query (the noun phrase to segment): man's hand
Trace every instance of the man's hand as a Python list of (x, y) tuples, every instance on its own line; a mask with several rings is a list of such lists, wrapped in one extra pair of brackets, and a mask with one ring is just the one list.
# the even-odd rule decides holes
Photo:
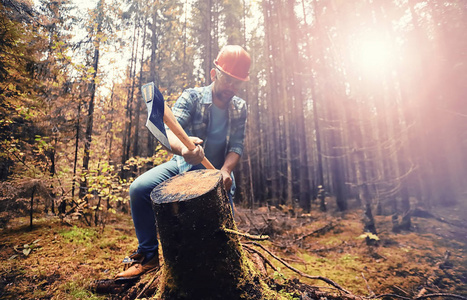
[(234, 152), (229, 152), (226, 156), (224, 163), (221, 169), (221, 172), (223, 177), (223, 181), (225, 189), (229, 192), (233, 182), (231, 177), (231, 173), (232, 171), (238, 163), (240, 159), (240, 155)]
[(229, 192), (232, 185), (232, 179), (230, 174), (231, 173), (225, 170), (226, 169), (221, 169), (221, 173), (223, 177), (223, 180), (224, 186), (227, 192)]
[(199, 145), (203, 142), (200, 138), (196, 137), (190, 137), (191, 141), (196, 145), (195, 149), (191, 150), (190, 150), (185, 146), (183, 146), (181, 150), (181, 154), (187, 163), (192, 164), (190, 165), (195, 165), (200, 164), (204, 157), (204, 151), (202, 147)]

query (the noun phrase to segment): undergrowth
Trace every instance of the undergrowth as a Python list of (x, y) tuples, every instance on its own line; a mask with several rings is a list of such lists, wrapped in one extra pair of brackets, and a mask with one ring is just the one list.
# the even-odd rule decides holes
[[(447, 292), (467, 296), (467, 265), (465, 240), (455, 238), (452, 233), (457, 228), (434, 219), (413, 218), (413, 231), (396, 234), (391, 232), (391, 217), (377, 216), (378, 240), (375, 246), (368, 246), (362, 235), (361, 212), (356, 210), (340, 215), (313, 214), (294, 219), (300, 226), (292, 226), (262, 244), (295, 268), (312, 276), (322, 276), (330, 279), (356, 295), (369, 296), (376, 294), (392, 293), (411, 298), (423, 287), (429, 286), (432, 292)], [(71, 227), (63, 224), (57, 218), (51, 217), (34, 220), (34, 229), (29, 231), (27, 218), (11, 219), (9, 228), (3, 229), (0, 239), (0, 257), (4, 262), (0, 267), (0, 299), (107, 299), (106, 296), (93, 294), (89, 288), (90, 283), (95, 280), (114, 277), (122, 269), (121, 260), (137, 248), (137, 244), (130, 215), (115, 215), (105, 228), (84, 226), (78, 223)], [(303, 278), (279, 262), (264, 254), (277, 268), (277, 272), (269, 268), (267, 273), (279, 283), (297, 277), (304, 283), (316, 286), (327, 286), (324, 282)], [(300, 237), (325, 225), (330, 222), (335, 224), (330, 231), (300, 239)], [(296, 295), (288, 290), (279, 291), (284, 298), (296, 300)], [(439, 266), (449, 252), (449, 263), (444, 269)], [(250, 227), (238, 220), (239, 230), (247, 231)], [(26, 255), (22, 250), (26, 249), (25, 245), (32, 245), (35, 240), (34, 248)], [(280, 214), (269, 218), (290, 218)]]

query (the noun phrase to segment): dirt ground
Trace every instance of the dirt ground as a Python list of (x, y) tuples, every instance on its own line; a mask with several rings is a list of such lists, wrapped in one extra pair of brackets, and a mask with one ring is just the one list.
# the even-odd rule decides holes
[[(311, 214), (304, 214), (290, 207), (247, 209), (237, 207), (235, 218), (239, 231), (255, 235), (270, 235), (270, 240), (257, 242), (285, 262), (287, 266), (260, 248), (256, 247), (276, 270), (266, 265), (266, 271), (285, 299), (299, 299), (298, 295), (287, 290), (286, 286), (291, 282), (298, 282), (324, 290), (333, 291), (333, 287), (321, 280), (306, 278), (303, 274), (328, 278), (355, 295), (370, 297), (385, 294), (391, 294), (410, 299), (433, 293), (447, 293), (467, 297), (467, 206), (463, 206), (432, 209), (431, 215), (420, 215), (412, 218), (411, 230), (393, 234), (391, 216), (376, 216), (377, 236), (363, 235), (362, 211), (356, 208), (342, 214), (332, 210), (322, 214), (315, 207)], [(29, 231), (27, 218), (13, 218), (1, 232), (0, 241), (0, 257), (3, 262), (0, 268), (0, 299), (111, 299), (110, 295), (99, 295), (92, 292), (90, 286), (93, 281), (112, 277), (122, 270), (121, 260), (137, 248), (130, 215), (116, 214), (110, 215), (105, 227), (87, 227), (77, 219), (71, 226), (63, 223), (56, 217), (45, 217), (34, 220), (34, 229)], [(147, 274), (141, 278), (141, 282), (147, 283), (153, 274)], [(249, 238), (242, 238), (242, 242), (249, 243)]]

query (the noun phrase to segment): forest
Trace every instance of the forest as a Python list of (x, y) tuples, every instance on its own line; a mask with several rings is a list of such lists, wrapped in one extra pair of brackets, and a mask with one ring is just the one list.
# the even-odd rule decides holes
[[(84, 262), (73, 258), (71, 265), (84, 267), (91, 275), (82, 274), (74, 281), (84, 284), (86, 277), (96, 279), (106, 270), (117, 268), (119, 259), (135, 245), (128, 194), (129, 186), (138, 175), (172, 158), (145, 126), (147, 110), (141, 94), (141, 86), (152, 81), (160, 90), (169, 106), (173, 105), (185, 88), (210, 85), (210, 70), (219, 51), (224, 45), (241, 45), (251, 56), (250, 80), (238, 95), (248, 103), (245, 151), (235, 172), (237, 187), (234, 201), (239, 213), (235, 215), (239, 229), (255, 234), (268, 233), (274, 240), (270, 246), (287, 257), (292, 246), (307, 250), (302, 244), (319, 225), (335, 238), (325, 242), (329, 246), (345, 238), (345, 224), (352, 224), (350, 234), (364, 237), (363, 248), (372, 253), (386, 241), (406, 235), (403, 243), (421, 241), (424, 251), (429, 248), (425, 229), (444, 245), (434, 244), (425, 255), (454, 260), (449, 283), (431, 285), (423, 293), (448, 292), (462, 300), (467, 296), (467, 217), (467, 3), (463, 0), (163, 0), (0, 0), (0, 225), (1, 229), (0, 256), (7, 264), (0, 269), (0, 299), (25, 299), (84, 299), (99, 297), (72, 284), (72, 275), (64, 286), (52, 283), (62, 277), (58, 268), (50, 275), (45, 268), (28, 277), (26, 265), (43, 251), (41, 259), (54, 260), (53, 253), (68, 243), (78, 243), (74, 251), (59, 254), (70, 257), (82, 250), (85, 255), (102, 236), (113, 236), (113, 241), (101, 242), (98, 254)], [(339, 273), (328, 274), (360, 295), (396, 293), (407, 299), (423, 299), (420, 278), (430, 279), (431, 270), (418, 270), (417, 280), (398, 283), (399, 288), (368, 278), (358, 284), (341, 278)], [(438, 268), (434, 258), (416, 262)], [(83, 292), (70, 297), (70, 290)]]

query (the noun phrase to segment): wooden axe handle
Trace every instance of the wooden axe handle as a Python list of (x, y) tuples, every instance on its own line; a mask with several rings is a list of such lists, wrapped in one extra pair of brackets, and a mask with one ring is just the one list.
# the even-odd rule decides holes
[[(164, 109), (164, 116), (163, 118), (164, 122), (169, 128), (179, 139), (189, 150), (195, 150), (196, 146), (189, 138), (184, 130), (178, 122), (172, 112), (170, 108), (164, 103), (165, 108)], [(202, 165), (208, 169), (216, 169), (205, 156), (202, 161)]]

